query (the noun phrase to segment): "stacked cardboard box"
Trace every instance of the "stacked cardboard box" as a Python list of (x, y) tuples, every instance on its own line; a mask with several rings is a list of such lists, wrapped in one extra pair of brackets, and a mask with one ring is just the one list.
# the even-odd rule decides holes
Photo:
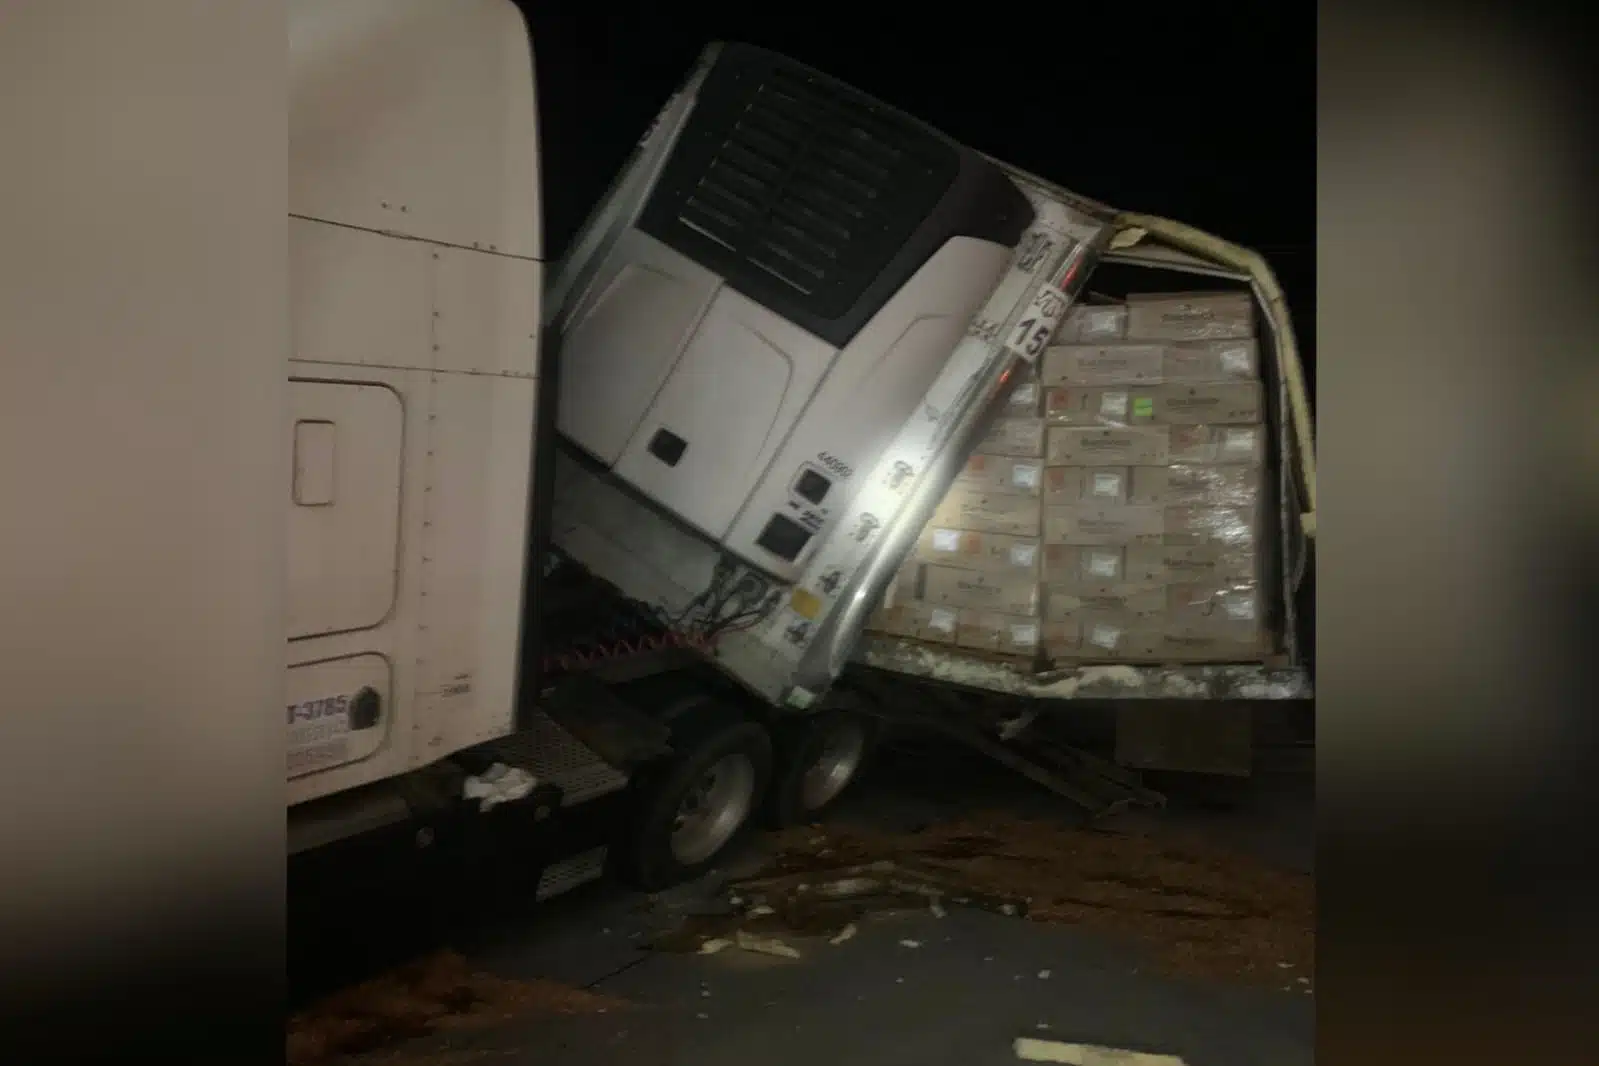
[(1252, 301), (1248, 293), (1135, 296), (1124, 305), (1078, 307), (1062, 326), (1064, 342), (1046, 351), (1039, 379), (1045, 394), (1044, 558), (1043, 579), (1044, 652), (1050, 659), (1096, 661), (1258, 661), (1266, 652), (1260, 565), (1262, 467), (1265, 455), (1264, 406)]
[(869, 627), (879, 632), (1032, 660), (1040, 653), (1044, 633), (1040, 623), (1045, 429), (1042, 388), (1036, 376), (1027, 375), (1011, 388), (1008, 407), (994, 422), (919, 538), (911, 557)]

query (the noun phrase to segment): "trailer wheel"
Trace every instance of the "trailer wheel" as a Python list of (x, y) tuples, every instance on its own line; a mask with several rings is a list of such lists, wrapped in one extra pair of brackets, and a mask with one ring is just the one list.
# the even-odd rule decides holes
[(826, 711), (783, 721), (776, 732), (777, 766), (767, 805), (768, 820), (780, 827), (811, 821), (836, 800), (860, 774), (871, 748), (872, 732), (867, 718), (844, 711)]
[(637, 887), (650, 892), (690, 880), (709, 870), (750, 827), (772, 772), (772, 744), (764, 728), (726, 708), (713, 705), (690, 712), (673, 724), (674, 756), (639, 777), (632, 834), (626, 843), (622, 875)]

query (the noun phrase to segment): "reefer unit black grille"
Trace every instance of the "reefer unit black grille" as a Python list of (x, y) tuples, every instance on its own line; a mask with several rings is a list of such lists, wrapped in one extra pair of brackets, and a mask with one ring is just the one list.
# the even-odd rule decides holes
[[(835, 81), (774, 54), (744, 46), (726, 46), (700, 89), (695, 109), (641, 217), (640, 228), (726, 278), (734, 288), (835, 343), (842, 343), (869, 317), (872, 289), (883, 290), (886, 274), (897, 274), (883, 300), (952, 233), (972, 228), (971, 212), (938, 219), (941, 204), (975, 157), (930, 128)], [(1032, 217), (1024, 198), (993, 168), (1010, 194), (977, 196), (985, 209), (1003, 212), (1011, 244)], [(939, 222), (951, 233), (921, 233)]]

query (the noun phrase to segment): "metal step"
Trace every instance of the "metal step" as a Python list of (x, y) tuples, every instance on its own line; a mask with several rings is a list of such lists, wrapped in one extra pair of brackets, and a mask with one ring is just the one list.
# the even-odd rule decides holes
[(551, 864), (542, 872), (535, 894), (537, 900), (541, 901), (571, 890), (583, 884), (597, 880), (603, 875), (607, 856), (607, 847), (600, 846)]
[(540, 710), (529, 715), (527, 727), (513, 735), (481, 746), (477, 750), (483, 757), (527, 770), (540, 782), (554, 785), (561, 790), (563, 808), (593, 800), (621, 790), (629, 781), (627, 774), (610, 765), (594, 751)]

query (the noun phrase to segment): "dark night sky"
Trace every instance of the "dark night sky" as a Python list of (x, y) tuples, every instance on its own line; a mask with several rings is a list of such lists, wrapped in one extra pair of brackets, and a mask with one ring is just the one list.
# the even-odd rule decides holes
[[(1315, 7), (1253, 0), (1190, 7), (1137, 4), (1045, 7), (982, 5), (903, 7), (884, 5), (884, 15), (861, 16), (866, 4), (843, 8), (748, 3), (704, 10), (674, 5), (632, 8), (619, 3), (537, 4), (522, 0), (533, 35), (541, 98), (549, 253), (557, 256), (649, 122), (710, 40), (741, 40), (771, 48), (842, 79), (980, 149), (1099, 200), (1124, 208), (1167, 215), (1266, 252), (1278, 273), (1306, 342), (1313, 324), (1315, 153)], [(1009, 12), (986, 25), (977, 15), (986, 10)], [(935, 18), (933, 12), (970, 12)]]

